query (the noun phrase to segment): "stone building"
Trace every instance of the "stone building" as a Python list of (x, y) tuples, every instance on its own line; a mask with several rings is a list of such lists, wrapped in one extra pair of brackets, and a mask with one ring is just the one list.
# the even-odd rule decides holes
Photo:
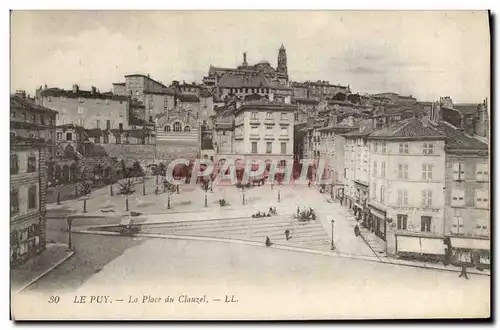
[(116, 128), (127, 129), (129, 120), (129, 101), (127, 96), (114, 95), (111, 93), (101, 93), (94, 87), (89, 91), (81, 90), (78, 85), (74, 85), (72, 90), (65, 90), (58, 88), (44, 88), (40, 87), (37, 91), (36, 100), (38, 104), (58, 112), (56, 119), (56, 126), (71, 124), (77, 125), (88, 129), (93, 128)]
[(423, 119), (412, 118), (374, 132), (367, 137), (370, 144), (370, 163), (371, 169), (369, 185), (370, 189), (368, 206), (370, 213), (367, 227), (386, 242), (388, 255), (403, 255), (407, 254), (440, 258), (444, 256), (443, 238), (445, 199), (445, 141), (446, 137), (443, 132), (432, 126), (427, 117)]
[(26, 99), (24, 92), (19, 95), (11, 96), (11, 107), (10, 168), (10, 263), (13, 268), (43, 251), (46, 245), (46, 215), (45, 196), (47, 188), (47, 164), (51, 163), (54, 150), (55, 122), (56, 111), (37, 105)]
[(462, 132), (451, 124), (444, 122), (439, 122), (436, 126), (447, 135), (447, 140), (445, 148), (446, 156), (445, 220), (444, 235), (448, 238), (447, 242), (449, 246), (450, 256), (450, 262), (457, 263), (490, 265), (490, 259), (491, 216), (490, 207), (490, 173), (488, 144)]

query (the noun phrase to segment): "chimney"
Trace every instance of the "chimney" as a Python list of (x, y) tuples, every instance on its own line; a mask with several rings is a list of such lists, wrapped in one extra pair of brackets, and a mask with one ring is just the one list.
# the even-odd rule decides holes
[(72, 88), (72, 92), (76, 94), (77, 93), (79, 92), (79, 86), (75, 84), (74, 84)]

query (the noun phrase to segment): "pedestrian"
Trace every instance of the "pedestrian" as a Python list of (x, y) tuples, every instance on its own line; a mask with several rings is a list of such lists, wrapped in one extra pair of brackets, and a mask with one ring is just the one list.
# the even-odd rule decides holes
[(288, 229), (286, 229), (285, 232), (286, 240), (289, 240), (291, 238), (290, 234), (290, 230)]
[(265, 243), (266, 247), (270, 247), (272, 243), (271, 242), (269, 237), (266, 237), (266, 242)]
[(311, 187), (311, 180), (309, 180), (308, 183), (308, 187)]
[(461, 272), (459, 276), (459, 278), (462, 277), (466, 277), (464, 278), (468, 280), (469, 279), (467, 273), (466, 266), (462, 264), (462, 267)]
[(358, 237), (360, 234), (360, 230), (358, 225), (356, 225), (354, 229), (355, 236)]

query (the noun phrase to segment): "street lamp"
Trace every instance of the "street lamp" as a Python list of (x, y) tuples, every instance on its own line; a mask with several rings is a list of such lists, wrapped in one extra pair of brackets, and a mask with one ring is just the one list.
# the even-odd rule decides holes
[(68, 217), (67, 219), (68, 229), (68, 251), (72, 251), (73, 250), (72, 245), (72, 218)]
[(208, 207), (207, 195), (208, 189), (208, 182), (206, 181), (204, 181), (205, 198), (205, 207)]
[(332, 218), (331, 223), (332, 236), (331, 243), (331, 250), (333, 251), (335, 250), (334, 241), (334, 221)]
[(244, 185), (242, 185), (242, 204), (245, 205), (245, 194)]
[(280, 202), (280, 196), (281, 198), (280, 194), (280, 190), (278, 190), (278, 202)]
[(171, 209), (171, 204), (170, 193), (170, 189), (167, 189), (167, 208), (170, 209)]

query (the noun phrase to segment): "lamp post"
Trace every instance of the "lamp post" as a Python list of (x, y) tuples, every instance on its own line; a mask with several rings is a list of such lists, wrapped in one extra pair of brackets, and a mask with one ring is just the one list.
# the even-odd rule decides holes
[(73, 250), (72, 245), (72, 218), (68, 217), (67, 219), (68, 229), (68, 251), (72, 251)]
[(242, 187), (242, 205), (245, 205), (245, 195), (244, 184)]
[(208, 189), (208, 183), (206, 180), (204, 184), (205, 196), (205, 207), (208, 207), (207, 195)]
[(280, 202), (280, 198), (281, 198), (280, 194), (280, 190), (278, 190), (278, 202)]
[(331, 223), (332, 238), (331, 241), (331, 250), (333, 251), (335, 250), (334, 241), (334, 221), (332, 218)]
[(167, 208), (170, 209), (171, 209), (171, 204), (170, 193), (170, 189), (167, 189)]

